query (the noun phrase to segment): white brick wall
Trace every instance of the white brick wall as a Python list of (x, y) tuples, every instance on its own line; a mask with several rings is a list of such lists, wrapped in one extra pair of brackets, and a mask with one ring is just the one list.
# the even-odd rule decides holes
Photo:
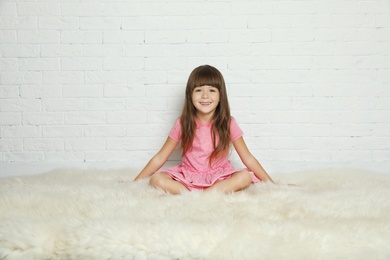
[[(242, 127), (249, 147), (272, 176), (272, 171), (295, 171), (307, 168), (348, 166), (383, 171), (390, 169), (390, 2), (385, 0), (309, 0), (271, 1), (205, 0), (172, 1), (110, 0), (86, 2), (57, 0), (53, 1), (31, 1), (3, 0), (0, 6), (0, 176), (25, 173), (34, 168), (50, 164), (54, 167), (92, 163), (141, 168), (162, 145), (175, 119), (179, 116), (183, 102), (185, 83), (192, 68), (202, 64), (212, 64), (221, 70), (227, 82), (232, 112)], [(180, 154), (176, 151), (171, 160), (178, 160)], [(232, 160), (238, 164), (237, 156), (233, 153)]]

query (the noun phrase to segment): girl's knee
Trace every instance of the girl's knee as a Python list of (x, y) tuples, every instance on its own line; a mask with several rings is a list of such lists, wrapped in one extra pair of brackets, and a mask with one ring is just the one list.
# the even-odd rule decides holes
[(244, 188), (249, 186), (252, 182), (252, 177), (250, 173), (246, 170), (244, 170), (242, 171), (237, 173), (237, 181), (240, 185), (240, 186)]
[(154, 173), (151, 177), (149, 181), (149, 184), (154, 187), (162, 187), (164, 184), (166, 177), (164, 173)]

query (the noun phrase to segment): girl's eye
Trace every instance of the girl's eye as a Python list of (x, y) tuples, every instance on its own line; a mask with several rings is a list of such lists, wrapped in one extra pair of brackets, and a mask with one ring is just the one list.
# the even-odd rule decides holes
[(195, 89), (194, 92), (201, 92), (201, 89)]

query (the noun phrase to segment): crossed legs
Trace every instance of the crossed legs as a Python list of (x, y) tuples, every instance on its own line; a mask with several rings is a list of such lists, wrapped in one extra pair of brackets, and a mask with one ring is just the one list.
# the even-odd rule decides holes
[[(229, 193), (238, 191), (247, 188), (252, 182), (252, 178), (249, 172), (245, 170), (243, 170), (233, 174), (230, 178), (220, 181), (216, 183), (212, 186), (205, 190), (219, 190), (225, 193)], [(151, 176), (150, 181), (150, 185), (156, 188), (159, 188), (163, 190), (172, 194), (179, 194), (184, 191), (189, 189), (181, 183), (175, 180), (169, 175), (163, 172), (161, 173), (156, 173)]]
[(250, 174), (247, 170), (243, 170), (233, 174), (230, 178), (220, 181), (216, 183), (212, 186), (207, 189), (208, 190), (219, 190), (224, 192), (225, 193), (229, 193), (239, 191), (244, 189), (250, 186), (252, 182), (252, 178)]
[(152, 175), (149, 182), (151, 186), (162, 189), (163, 190), (172, 194), (179, 194), (184, 191), (188, 190), (184, 185), (177, 181), (172, 178), (169, 174), (161, 172), (162, 173), (158, 172)]

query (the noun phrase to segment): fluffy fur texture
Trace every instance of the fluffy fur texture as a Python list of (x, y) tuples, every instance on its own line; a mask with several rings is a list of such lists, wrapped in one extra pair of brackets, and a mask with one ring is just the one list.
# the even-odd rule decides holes
[[(147, 180), (131, 182), (136, 173), (125, 170), (99, 171), (62, 170), (39, 175), (0, 179), (0, 259), (235, 259), (390, 259), (390, 174), (371, 173), (347, 170), (333, 170), (273, 175), (280, 184), (276, 185), (261, 183), (253, 185), (245, 191), (227, 195), (216, 192), (189, 192), (176, 196), (166, 194), (147, 185)], [(288, 187), (285, 183), (297, 183), (299, 187)]]

